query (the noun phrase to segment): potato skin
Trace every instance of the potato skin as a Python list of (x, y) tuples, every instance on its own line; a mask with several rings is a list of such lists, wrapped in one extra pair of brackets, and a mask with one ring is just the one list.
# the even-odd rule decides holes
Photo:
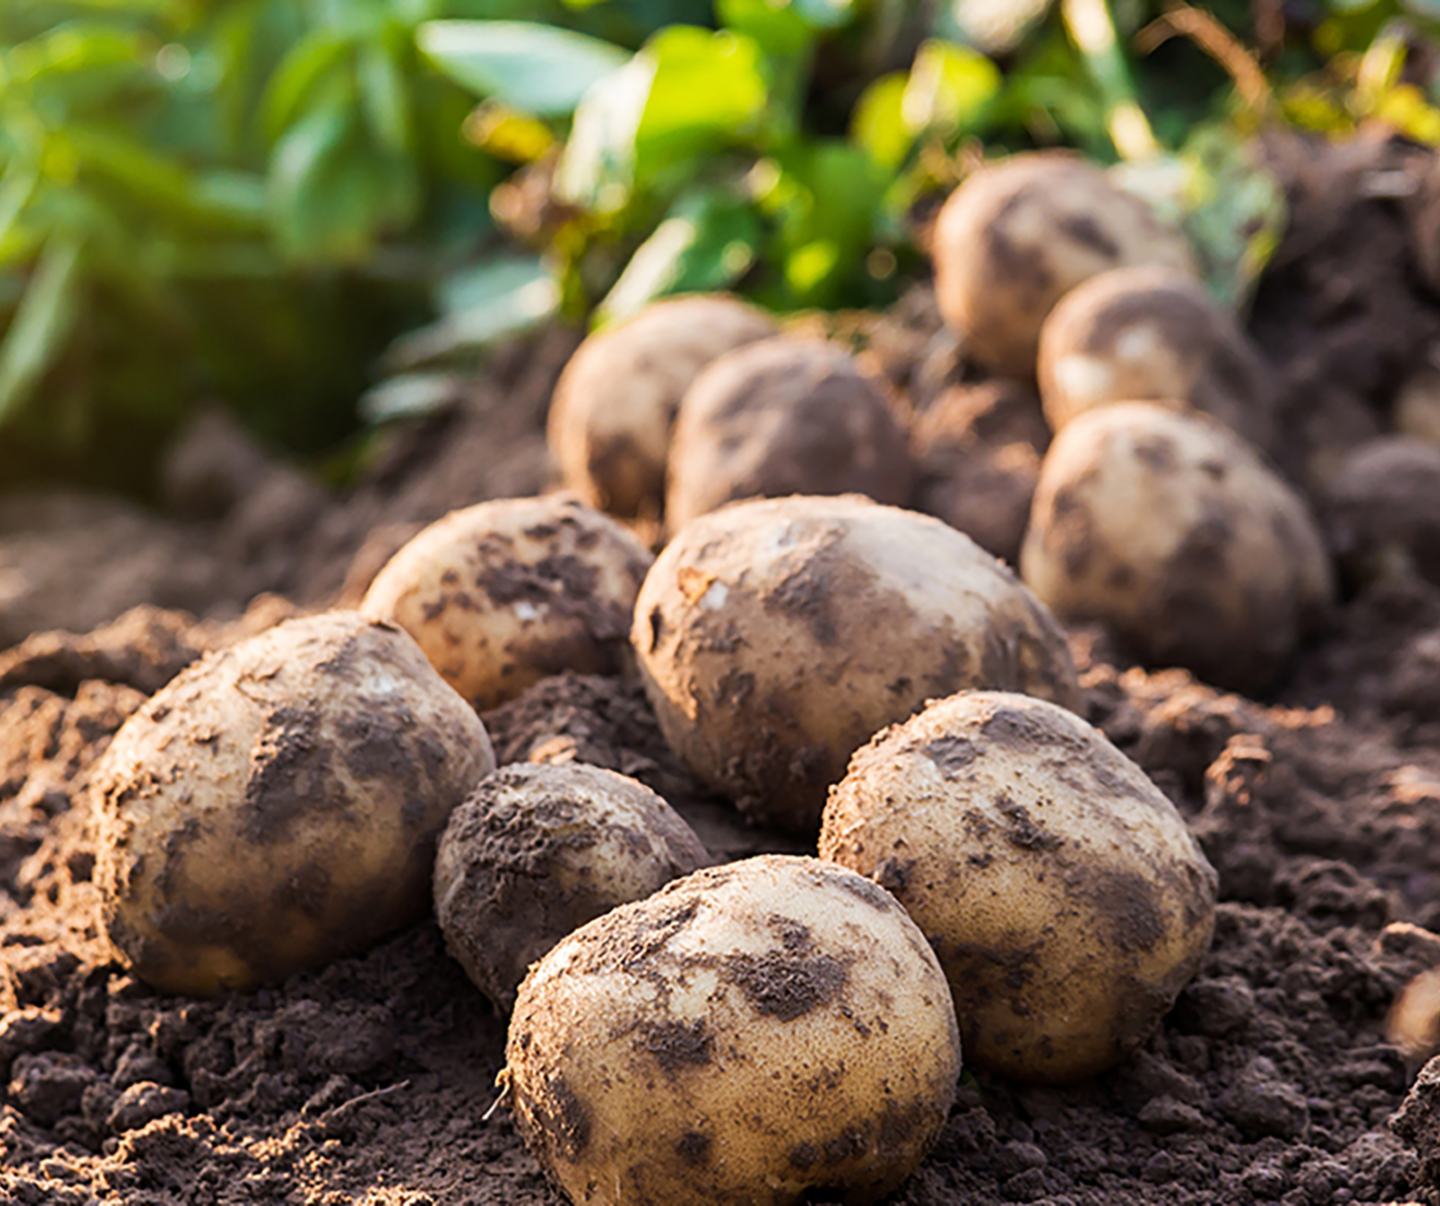
[(659, 1206), (680, 1202), (731, 1204), (794, 1203), (814, 1187), (846, 1202), (873, 1202), (897, 1188), (919, 1163), (944, 1124), (960, 1068), (960, 1049), (948, 987), (924, 937), (890, 895), (858, 875), (808, 857), (768, 855), (696, 872), (642, 901), (616, 909), (569, 936), (536, 965), (520, 990), (509, 1033), (507, 1073), (517, 1127), (549, 1176), (577, 1203)]
[(509, 1010), (529, 966), (571, 931), (616, 906), (648, 896), (672, 880), (710, 863), (709, 855), (691, 828), (659, 795), (632, 778), (586, 764), (514, 764), (487, 776), (451, 815), (437, 850), (434, 877), (435, 911), (449, 949), (471, 979), (500, 1009)]
[(819, 846), (821, 856), (863, 873), (894, 893), (930, 940), (951, 984), (967, 1060), (1012, 1078), (1054, 1084), (1092, 1075), (1117, 1061), (1145, 1039), (1198, 968), (1212, 937), (1217, 876), (1171, 803), (1104, 735), (1068, 711), (1044, 701), (1004, 692), (965, 692), (937, 702), (857, 752), (845, 779), (830, 793)]
[(566, 485), (591, 505), (625, 517), (657, 517), (664, 494), (665, 472), (672, 423), (684, 392), (701, 369), (719, 355), (753, 341), (774, 335), (778, 328), (767, 315), (737, 299), (718, 295), (697, 295), (658, 301), (628, 320), (588, 336), (566, 366), (555, 388), (548, 420), (548, 444)]
[(1111, 270), (1080, 284), (1059, 301), (1042, 326), (1039, 354), (1039, 381), (1047, 420), (1055, 431), (1086, 410), (1117, 402), (1140, 401), (1175, 404), (1211, 415), (1259, 447), (1268, 449), (1274, 441), (1276, 386), (1270, 370), (1231, 315), (1220, 308), (1196, 279), (1168, 268), (1136, 267)]
[(495, 763), (490, 742), (480, 718), (437, 676), (411, 638), (398, 628), (344, 611), (292, 620), (193, 664), (163, 688), (121, 728), (92, 778), (99, 833), (97, 869), (104, 924), (118, 953), (138, 976), (162, 991), (200, 995), (253, 987), (358, 950), (425, 912), (436, 839), (451, 810)]
[(1034, 375), (1041, 324), (1050, 310), (1068, 291), (1094, 275), (1124, 265), (1158, 264), (1182, 272), (1194, 272), (1193, 254), (1179, 233), (1166, 227), (1141, 200), (1113, 186), (1100, 168), (1064, 151), (1019, 154), (979, 169), (949, 197), (937, 218), (933, 241), (937, 299), (944, 320), (965, 338), (967, 350), (994, 372), (1024, 377)]
[(1410, 437), (1396, 436), (1371, 441), (1354, 450), (1343, 462), (1330, 486), (1323, 510), (1328, 541), (1347, 577), (1358, 584), (1389, 578), (1403, 580), (1418, 577), (1440, 585), (1440, 447)]
[(688, 524), (659, 555), (638, 596), (632, 637), (645, 687), (667, 741), (697, 775), (758, 819), (799, 834), (814, 834), (829, 785), (840, 778), (851, 753), (884, 725), (903, 719), (929, 699), (971, 686), (1015, 688), (1078, 707), (1079, 692), (1068, 648), (1055, 622), (1007, 568), (961, 533), (932, 518), (855, 497), (798, 497), (734, 503)]
[(453, 512), (418, 533), (378, 572), (361, 605), (366, 614), (397, 623), (415, 638), (442, 676), (478, 709), (484, 710), (512, 698), (543, 677), (566, 670), (589, 673), (615, 673), (626, 659), (624, 637), (635, 594), (652, 560), (646, 548), (619, 523), (566, 495), (489, 501)]
[(752, 343), (718, 357), (698, 375), (681, 402), (669, 455), (665, 517), (671, 531), (727, 502), (752, 497), (861, 493), (883, 503), (906, 503), (914, 474), (906, 437), (878, 386), (843, 348), (820, 340), (779, 337)]
[(1211, 684), (1247, 689), (1263, 689), (1288, 659), (1298, 639), (1317, 624), (1329, 607), (1333, 591), (1329, 561), (1307, 506), (1242, 439), (1213, 419), (1134, 402), (1101, 408), (1075, 418), (1056, 438), (1043, 464), (1021, 560), (1023, 580), (1061, 617), (1104, 621), (1130, 653), (1149, 663), (1187, 666)]

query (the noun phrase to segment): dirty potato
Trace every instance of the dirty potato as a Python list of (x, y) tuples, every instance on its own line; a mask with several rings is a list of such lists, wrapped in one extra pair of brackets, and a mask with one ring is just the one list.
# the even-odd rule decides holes
[(1066, 642), (1054, 621), (1007, 568), (964, 535), (936, 519), (854, 497), (795, 497), (734, 503), (689, 523), (661, 553), (640, 591), (632, 636), (645, 686), (666, 739), (696, 774), (755, 818), (799, 834), (814, 834), (829, 786), (841, 776), (851, 752), (883, 726), (906, 717), (930, 698), (978, 686), (1022, 690), (1074, 706), (1079, 692)]
[(1112, 1064), (1144, 1040), (1195, 972), (1211, 941), (1217, 878), (1178, 812), (1144, 773), (1097, 730), (1066, 710), (1041, 700), (1003, 692), (966, 692), (938, 702), (860, 749), (826, 805), (820, 855), (866, 875), (894, 893), (931, 942), (950, 983), (967, 1060), (1015, 1079), (1052, 1083), (1084, 1078)]
[(162, 991), (206, 995), (277, 980), (366, 946), (425, 911), (437, 837), (450, 812), (495, 764), (483, 723), (434, 671), (412, 639), (398, 628), (343, 611), (288, 621), (191, 666), (158, 692), (117, 734), (92, 779), (98, 817), (97, 879), (103, 895), (103, 921), (116, 951), (138, 976)]
[(1415, 438), (1435, 446), (1440, 446), (1440, 369), (1427, 365), (1411, 376), (1396, 396), (1394, 410), (1395, 428), (1399, 434)]
[(842, 347), (819, 340), (779, 337), (750, 344), (721, 356), (700, 373), (681, 401), (669, 457), (665, 519), (672, 532), (694, 517), (737, 499), (795, 494), (828, 495), (855, 492), (886, 503), (906, 503), (913, 471), (905, 434), (877, 385)]
[(897, 1188), (918, 1165), (946, 1119), (960, 1067), (960, 1048), (947, 984), (922, 934), (890, 895), (851, 871), (810, 858), (768, 855), (697, 872), (645, 900), (616, 909), (569, 936), (537, 964), (521, 988), (509, 1031), (506, 1079), (519, 1130), (550, 1177), (577, 1203), (655, 1206), (666, 1203), (775, 1204), (799, 1202), (812, 1189), (849, 1202), (873, 1202)]
[(1271, 681), (1301, 638), (1326, 613), (1332, 593), (1330, 564), (1308, 507), (1237, 434), (1208, 417), (1135, 402), (1101, 408), (1077, 417), (1056, 437), (1043, 464), (1021, 560), (1024, 582), (1061, 617), (1105, 622), (1129, 653), (1148, 663), (1187, 666), (1207, 681), (1229, 687), (1261, 689)]
[(947, 200), (937, 220), (932, 244), (938, 304), (947, 323), (963, 336), (968, 352), (994, 372), (1024, 377), (1034, 375), (1041, 324), (1052, 307), (1071, 289), (1100, 272), (1127, 265), (1157, 265), (1188, 273), (1195, 269), (1191, 252), (1180, 234), (1164, 225), (1143, 201), (1113, 185), (1101, 169), (1064, 151), (1020, 154), (982, 168), (966, 180)]
[(1330, 485), (1324, 508), (1325, 532), (1346, 576), (1358, 586), (1378, 580), (1402, 581), (1417, 578), (1440, 584), (1440, 447), (1410, 437), (1394, 436), (1375, 440), (1356, 449), (1344, 460)]
[(577, 927), (621, 904), (644, 898), (672, 880), (706, 865), (711, 860), (694, 832), (662, 798), (638, 781), (603, 768), (573, 764), (512, 764), (487, 777), (452, 814), (438, 848), (434, 876), (435, 909), (448, 948), (474, 982), (500, 1009), (509, 1009), (530, 964)]
[(732, 297), (703, 295), (660, 300), (627, 321), (588, 336), (568, 363), (556, 385), (548, 421), (548, 444), (566, 485), (588, 503), (618, 515), (656, 518), (662, 501), (671, 427), (682, 396), (700, 370), (722, 353), (777, 333), (775, 323), (760, 311)]
[(426, 528), (399, 550), (376, 576), (361, 605), (364, 613), (397, 623), (414, 637), (446, 681), (481, 711), (511, 699), (538, 680), (557, 672), (612, 673), (619, 669), (625, 654), (624, 637), (635, 595), (651, 561), (650, 553), (621, 525), (564, 494), (486, 502), (454, 512)]

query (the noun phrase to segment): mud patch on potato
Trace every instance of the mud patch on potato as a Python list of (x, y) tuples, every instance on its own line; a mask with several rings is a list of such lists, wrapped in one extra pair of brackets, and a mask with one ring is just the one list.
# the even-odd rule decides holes
[(840, 960), (827, 954), (798, 955), (786, 950), (776, 950), (759, 955), (743, 954), (729, 956), (721, 962), (721, 974), (725, 979), (739, 987), (758, 1013), (785, 1021), (794, 1020), (838, 999), (848, 982), (848, 969)]
[(714, 1057), (714, 1039), (703, 1020), (691, 1022), (657, 1022), (644, 1024), (637, 1033), (636, 1044), (655, 1059), (663, 1070), (672, 1074), (687, 1068), (703, 1067), (711, 1063)]

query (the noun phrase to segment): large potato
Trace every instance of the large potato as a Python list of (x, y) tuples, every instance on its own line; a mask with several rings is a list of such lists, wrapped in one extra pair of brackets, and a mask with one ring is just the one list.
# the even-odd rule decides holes
[(657, 517), (661, 505), (672, 423), (683, 394), (700, 370), (722, 353), (777, 333), (771, 318), (733, 297), (691, 296), (656, 302), (630, 320), (588, 336), (564, 369), (553, 395), (548, 423), (548, 443), (566, 484), (588, 503), (622, 516)]
[(848, 496), (749, 501), (730, 505), (688, 524), (662, 552), (640, 590), (632, 636), (645, 685), (666, 739), (696, 774), (757, 818), (798, 833), (814, 833), (829, 785), (839, 779), (852, 752), (884, 725), (904, 718), (930, 698), (977, 686), (1022, 690), (1075, 706), (1080, 696), (1066, 643), (1054, 621), (1006, 567), (959, 532), (930, 517)]
[(759, 496), (864, 494), (880, 502), (905, 503), (911, 486), (912, 466), (905, 435), (877, 385), (842, 347), (821, 341), (779, 337), (750, 344), (715, 359), (696, 379), (681, 401), (669, 457), (665, 516), (668, 529), (677, 530), (692, 518), (730, 501)]
[(494, 765), (490, 742), (480, 718), (435, 673), (414, 641), (397, 627), (336, 611), (288, 622), (193, 664), (155, 695), (117, 734), (92, 779), (99, 820), (97, 879), (103, 894), (103, 919), (113, 945), (138, 976), (161, 990), (202, 995), (254, 986), (357, 950), (425, 912), (436, 838), (452, 810)]
[(994, 372), (1026, 377), (1034, 374), (1041, 325), (1049, 311), (1070, 289), (1105, 270), (1128, 265), (1157, 265), (1188, 273), (1194, 269), (1193, 257), (1181, 234), (1165, 226), (1143, 201), (1113, 185), (1101, 169), (1065, 152), (1019, 154), (982, 168), (964, 182), (944, 204), (936, 224), (933, 242), (937, 300), (946, 322), (963, 336), (968, 351)]
[(1195, 278), (1163, 267), (1119, 268), (1089, 279), (1066, 295), (1048, 316), (1041, 331), (1038, 373), (1046, 417), (1056, 431), (1080, 413), (1115, 402), (1148, 401), (1173, 404), (1210, 414), (1260, 447), (1269, 447), (1275, 436), (1276, 385), (1266, 364), (1230, 314), (1220, 308)]
[(564, 494), (486, 502), (453, 512), (420, 532), (395, 555), (376, 576), (361, 605), (364, 613), (397, 623), (415, 638), (445, 680), (481, 711), (516, 696), (543, 677), (566, 670), (588, 673), (613, 673), (622, 667), (630, 609), (652, 557), (642, 544), (617, 522)]
[(1233, 431), (1204, 416), (1136, 403), (1104, 407), (1077, 417), (1059, 433), (1043, 464), (1021, 560), (1023, 580), (1061, 617), (1104, 621), (1130, 652), (1146, 662), (1186, 666), (1211, 683), (1259, 689), (1271, 682), (1300, 639), (1326, 611), (1333, 593), (1330, 566), (1314, 522), (1303, 501)]
[(1049, 1083), (1098, 1073), (1144, 1040), (1196, 970), (1211, 940), (1217, 878), (1175, 808), (1141, 771), (1097, 730), (1064, 709), (1040, 700), (999, 692), (966, 692), (941, 701), (860, 749), (826, 807), (820, 855), (869, 876), (894, 893), (930, 940), (951, 984), (967, 1060), (1015, 1078)]
[(960, 1049), (946, 980), (920, 932), (890, 895), (853, 872), (808, 858), (768, 855), (695, 873), (643, 901), (614, 910), (568, 937), (535, 966), (521, 989), (509, 1030), (507, 1078), (518, 1128), (543, 1167), (574, 1202), (605, 1206), (658, 1206), (686, 1202), (752, 1206), (798, 1202), (811, 1189), (848, 1202), (873, 1202), (897, 1188), (917, 1165), (945, 1122), (960, 1068)]

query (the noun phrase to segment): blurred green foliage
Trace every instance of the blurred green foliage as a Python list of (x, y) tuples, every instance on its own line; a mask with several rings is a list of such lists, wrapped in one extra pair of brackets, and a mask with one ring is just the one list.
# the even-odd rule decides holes
[(1244, 138), (1269, 120), (1340, 136), (1375, 118), (1418, 140), (1440, 144), (1434, 0), (1229, 0), (1201, 9), (1131, 0), (421, 0), (6, 0), (0, 8), (0, 473), (9, 481), (59, 472), (132, 487), (144, 485), (157, 445), (196, 400), (221, 397), (262, 436), (302, 454), (327, 449), (354, 428), (361, 391), (368, 418), (412, 411), (443, 395), (432, 374), (558, 311), (610, 321), (667, 292), (737, 287), (778, 310), (886, 302), (919, 263), (910, 218), (988, 151), (1068, 144), (1102, 160), (1127, 159), (1126, 179), (1190, 225), (1219, 294), (1239, 303), (1281, 231), (1281, 198), (1243, 154)]

